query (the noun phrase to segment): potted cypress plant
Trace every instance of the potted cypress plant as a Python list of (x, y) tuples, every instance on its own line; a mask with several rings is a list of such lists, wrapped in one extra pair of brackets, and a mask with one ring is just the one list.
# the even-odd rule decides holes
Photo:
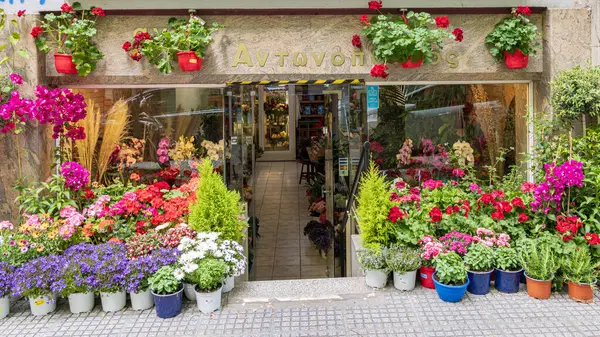
[(198, 266), (196, 270), (189, 274), (189, 278), (195, 285), (196, 299), (198, 308), (202, 313), (209, 314), (221, 308), (221, 299), (222, 289), (227, 270), (227, 266), (223, 260), (212, 257), (208, 257), (200, 260), (197, 264)]
[(475, 243), (470, 245), (469, 249), (464, 258), (468, 271), (468, 275), (470, 283), (467, 290), (472, 294), (481, 295), (487, 294), (490, 290), (491, 275), (494, 269), (494, 250), (490, 247), (479, 243)]
[(158, 317), (163, 318), (170, 318), (176, 316), (181, 312), (183, 295), (183, 287), (180, 280), (175, 276), (175, 268), (171, 266), (163, 266), (147, 280), (156, 304), (156, 312)]
[(0, 262), (0, 319), (8, 316), (10, 312), (10, 303), (11, 283), (13, 279), (14, 268), (9, 264), (5, 262)]
[(12, 291), (14, 296), (28, 296), (31, 313), (35, 316), (45, 315), (55, 311), (57, 298), (56, 297), (55, 291), (61, 291), (61, 284), (59, 284), (59, 272), (62, 268), (65, 262), (65, 258), (55, 255), (50, 255), (30, 260), (15, 270), (14, 274)]
[(591, 254), (587, 249), (577, 248), (570, 253), (562, 262), (561, 267), (564, 277), (568, 282), (568, 293), (569, 297), (576, 301), (584, 303), (592, 303), (594, 299), (594, 287), (596, 283), (595, 272), (595, 267), (591, 259)]
[(508, 247), (499, 247), (494, 250), (495, 268), (494, 280), (496, 289), (502, 292), (509, 293), (515, 293), (519, 291), (520, 278), (522, 270), (517, 252), (514, 248)]
[(30, 34), (35, 40), (36, 47), (42, 52), (47, 53), (53, 48), (54, 52), (55, 65), (57, 73), (70, 74), (77, 74), (81, 76), (86, 76), (92, 71), (96, 69), (97, 62), (102, 59), (103, 55), (92, 40), (96, 35), (96, 18), (105, 16), (104, 11), (98, 7), (93, 7), (88, 11), (83, 10), (79, 11), (82, 6), (76, 1), (72, 6), (66, 3), (61, 6), (61, 13), (57, 15), (53, 13), (45, 14), (39, 26), (33, 27)]
[(490, 54), (499, 61), (504, 61), (507, 68), (512, 69), (519, 69), (526, 68), (528, 64), (529, 55), (535, 55), (540, 46), (538, 38), (542, 36), (538, 33), (536, 25), (531, 22), (528, 17), (531, 15), (531, 10), (525, 6), (521, 6), (512, 9), (511, 15), (507, 17), (495, 25), (494, 29), (486, 37), (484, 42), (490, 46)]
[(362, 270), (365, 274), (366, 285), (375, 288), (383, 288), (387, 285), (389, 273), (389, 270), (386, 263), (387, 248), (383, 247), (377, 250), (369, 249), (362, 249), (357, 252), (357, 258)]
[(462, 258), (455, 251), (450, 251), (446, 253), (437, 255), (434, 260), (436, 268), (433, 278), (436, 291), (441, 299), (446, 302), (457, 302), (461, 301), (470, 282), (468, 276), (466, 267)]
[(62, 297), (68, 297), (70, 311), (75, 314), (93, 310), (95, 303), (95, 289), (93, 285), (96, 279), (94, 273), (94, 268), (97, 263), (97, 257), (94, 253), (94, 245), (86, 243), (82, 243), (71, 247), (64, 252), (66, 259), (65, 263), (60, 272), (60, 277), (64, 284), (64, 288), (58, 293)]
[(399, 290), (409, 291), (414, 289), (417, 275), (417, 271), (421, 265), (421, 261), (420, 252), (416, 249), (404, 246), (394, 246), (390, 248), (386, 258), (386, 263), (388, 267), (393, 273), (394, 287)]
[(519, 257), (522, 265), (525, 271), (527, 290), (529, 296), (539, 299), (547, 299), (551, 296), (552, 284), (555, 274), (560, 266), (550, 245), (538, 242), (537, 240), (528, 240), (520, 252)]

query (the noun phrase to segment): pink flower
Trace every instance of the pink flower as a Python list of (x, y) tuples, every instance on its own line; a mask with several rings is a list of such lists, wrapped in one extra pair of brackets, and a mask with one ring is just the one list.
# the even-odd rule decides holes
[(474, 193), (480, 194), (482, 193), (482, 189), (481, 188), (478, 184), (474, 183), (471, 183), (469, 187), (470, 191)]
[(9, 75), (11, 82), (17, 85), (21, 85), (23, 84), (23, 80), (21, 76), (19, 74), (13, 73)]
[(440, 188), (444, 186), (444, 183), (440, 180), (434, 180), (430, 179), (423, 182), (423, 188), (426, 188), (430, 190), (434, 190), (438, 188)]
[(462, 170), (458, 168), (455, 168), (452, 172), (452, 173), (455, 177), (459, 177), (461, 178), (465, 176), (465, 172)]
[(11, 230), (14, 228), (13, 224), (11, 222), (7, 221), (3, 221), (1, 222), (0, 223), (0, 230), (6, 229)]
[(532, 193), (535, 191), (536, 185), (535, 183), (525, 182), (521, 185), (521, 191), (525, 193)]

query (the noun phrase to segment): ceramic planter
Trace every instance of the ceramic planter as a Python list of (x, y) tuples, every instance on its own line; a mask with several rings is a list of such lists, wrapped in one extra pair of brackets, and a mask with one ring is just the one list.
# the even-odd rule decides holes
[(156, 313), (159, 318), (169, 318), (177, 316), (181, 312), (183, 296), (184, 288), (183, 290), (183, 286), (178, 292), (172, 294), (164, 295), (160, 295), (153, 292), (152, 293), (156, 307)]
[(388, 274), (387, 272), (383, 272), (379, 270), (367, 270), (365, 273), (366, 284), (371, 287), (374, 288), (384, 288), (387, 284), (388, 278)]
[(56, 72), (64, 74), (77, 74), (77, 71), (76, 66), (72, 60), (72, 55), (55, 53), (54, 55)]
[(433, 275), (435, 271), (435, 268), (424, 266), (422, 266), (419, 270), (419, 281), (421, 285), (422, 286), (426, 288), (432, 289), (436, 288), (435, 287), (433, 280)]
[(232, 276), (228, 277), (224, 280), (224, 281), (222, 289), (222, 292), (225, 293), (229, 292), (234, 289), (235, 285), (235, 278)]
[(75, 314), (92, 311), (94, 307), (95, 301), (95, 297), (93, 292), (87, 292), (85, 293), (75, 293), (68, 295), (69, 308), (71, 313)]
[(198, 57), (195, 51), (185, 51), (177, 53), (179, 65), (182, 71), (187, 72), (194, 72), (200, 70), (202, 63), (202, 59)]
[(471, 293), (477, 295), (484, 295), (490, 292), (490, 288), (491, 276), (494, 270), (491, 270), (486, 272), (468, 271), (469, 285), (467, 289)]
[(576, 283), (569, 280), (568, 285), (568, 294), (570, 298), (578, 302), (585, 303), (592, 303), (594, 300), (594, 291), (593, 286), (596, 282), (588, 284), (583, 283), (583, 284)]
[(133, 310), (144, 310), (152, 308), (154, 305), (154, 298), (149, 288), (148, 290), (132, 293), (134, 292), (130, 292), (131, 305)]
[(42, 296), (34, 298), (35, 297), (29, 297), (29, 301), (31, 313), (35, 316), (40, 316), (48, 314), (54, 312), (56, 309), (56, 297), (52, 296)]
[(551, 295), (552, 279), (548, 280), (540, 280), (534, 279), (530, 277), (525, 273), (528, 296), (539, 299), (548, 299)]
[(468, 287), (470, 282), (468, 277), (465, 284), (458, 286), (445, 285), (439, 282), (435, 279), (435, 272), (433, 275), (433, 279), (436, 291), (440, 299), (446, 302), (460, 302), (464, 296)]
[(495, 288), (501, 292), (510, 293), (515, 293), (519, 291), (520, 277), (522, 270), (514, 271), (507, 271), (496, 269), (495, 272)]
[(509, 52), (505, 51), (504, 52), (505, 60), (505, 64), (508, 69), (522, 69), (527, 67), (528, 63), (528, 55), (523, 54), (519, 49), (516, 49), (514, 54), (510, 54)]
[(119, 292), (110, 293), (102, 292), (100, 293), (102, 308), (103, 311), (107, 312), (111, 312), (118, 311), (124, 308), (126, 304), (126, 291), (121, 291)]
[(196, 287), (196, 299), (198, 308), (202, 313), (209, 314), (221, 308), (221, 301), (222, 287), (212, 292), (199, 292)]
[(4, 318), (8, 316), (10, 312), (10, 297), (8, 296), (3, 296), (5, 297), (0, 297), (0, 319)]
[(186, 298), (191, 301), (196, 301), (195, 288), (194, 290), (195, 286), (194, 284), (184, 283), (183, 286), (184, 293)]
[(407, 62), (401, 63), (402, 67), (406, 69), (417, 68), (421, 67), (421, 65), (423, 64), (423, 60), (422, 56), (421, 59), (415, 62), (414, 63), (409, 55)]
[(416, 281), (417, 271), (415, 270), (402, 274), (395, 272), (393, 272), (394, 287), (399, 290), (406, 291), (414, 290)]

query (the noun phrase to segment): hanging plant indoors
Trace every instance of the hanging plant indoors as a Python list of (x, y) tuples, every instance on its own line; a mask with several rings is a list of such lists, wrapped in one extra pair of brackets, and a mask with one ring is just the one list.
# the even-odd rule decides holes
[(98, 61), (102, 59), (103, 55), (92, 40), (96, 35), (96, 18), (105, 16), (104, 10), (98, 7), (91, 7), (88, 11), (80, 9), (82, 5), (76, 1), (72, 6), (65, 2), (61, 7), (61, 13), (57, 15), (53, 13), (45, 14), (39, 25), (32, 28), (30, 35), (34, 38), (37, 49), (45, 53), (54, 50), (55, 67), (57, 72), (65, 74), (77, 74), (81, 76), (86, 76), (96, 68)]
[[(363, 25), (361, 35), (367, 38), (371, 45), (372, 53), (375, 58), (384, 63), (375, 64), (371, 71), (371, 77), (388, 78), (388, 63), (401, 63), (403, 68), (417, 68), (424, 64), (432, 63), (435, 49), (442, 49), (444, 40), (453, 39), (460, 42), (464, 37), (463, 31), (459, 27), (449, 32), (450, 23), (447, 16), (433, 18), (430, 14), (424, 12), (418, 13), (411, 11), (398, 17), (390, 14), (382, 14), (370, 19), (365, 15), (360, 16), (360, 20)], [(382, 1), (369, 1), (369, 9), (379, 11), (382, 7)], [(353, 46), (361, 49), (363, 45), (359, 35), (355, 35), (352, 40)]]
[(507, 17), (495, 25), (494, 29), (486, 36), (485, 43), (490, 46), (490, 54), (499, 61), (504, 60), (506, 67), (510, 69), (522, 69), (527, 67), (528, 63), (529, 55), (535, 55), (540, 46), (538, 39), (542, 35), (537, 32), (537, 26), (530, 21), (529, 17), (532, 13), (531, 9), (526, 6), (519, 6), (512, 9), (511, 15)]
[(206, 52), (206, 48), (213, 39), (212, 33), (224, 26), (214, 23), (208, 27), (204, 21), (192, 13), (188, 20), (174, 18), (170, 18), (168, 22), (168, 29), (159, 32), (156, 28), (151, 36), (148, 32), (140, 32), (135, 35), (132, 41), (126, 41), (122, 47), (125, 52), (127, 52), (131, 59), (139, 62), (145, 55), (148, 59), (149, 63), (155, 65), (160, 72), (167, 74), (173, 72), (173, 61), (177, 58), (180, 69), (185, 72), (192, 72), (200, 70)]

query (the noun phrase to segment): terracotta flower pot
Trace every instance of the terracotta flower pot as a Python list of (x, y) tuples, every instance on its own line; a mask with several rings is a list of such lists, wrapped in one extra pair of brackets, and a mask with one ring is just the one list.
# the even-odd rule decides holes
[(408, 61), (401, 64), (403, 68), (407, 69), (412, 68), (417, 68), (421, 66), (423, 62), (423, 58), (421, 56), (421, 59), (415, 62), (414, 63), (409, 55), (408, 60)]
[(515, 53), (511, 54), (506, 51), (504, 51), (505, 59), (505, 64), (507, 68), (512, 69), (522, 69), (527, 67), (528, 63), (528, 55), (523, 54), (519, 49), (516, 49)]
[(594, 298), (594, 291), (592, 286), (595, 282), (591, 284), (581, 284), (569, 281), (568, 284), (568, 293), (569, 297), (578, 302), (587, 303), (592, 303)]
[(61, 54), (55, 53), (54, 55), (56, 72), (64, 74), (77, 74), (77, 70), (75, 65), (72, 60), (72, 55), (66, 54)]
[(182, 52), (177, 53), (179, 65), (182, 71), (187, 72), (192, 72), (200, 70), (202, 63), (202, 59), (198, 57), (195, 51), (186, 51)]
[(541, 299), (549, 299), (551, 295), (552, 279), (548, 280), (540, 280), (534, 279), (525, 274), (526, 278), (526, 283), (527, 287), (528, 295), (534, 298)]

